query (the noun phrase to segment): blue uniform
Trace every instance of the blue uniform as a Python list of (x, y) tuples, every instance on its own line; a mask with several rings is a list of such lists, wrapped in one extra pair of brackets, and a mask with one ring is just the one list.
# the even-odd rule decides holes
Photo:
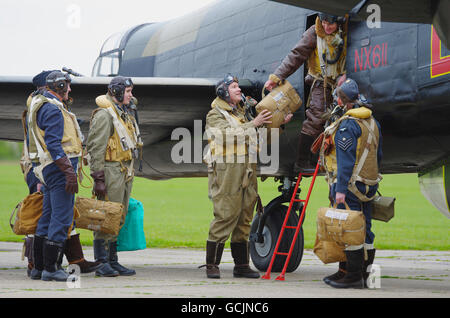
[[(361, 210), (365, 216), (366, 222), (366, 236), (365, 243), (369, 244), (373, 244), (375, 235), (371, 230), (371, 220), (372, 202), (361, 202), (352, 192), (348, 191), (347, 187), (352, 174), (356, 159), (357, 148), (358, 140), (361, 136), (361, 129), (354, 119), (346, 119), (341, 122), (335, 136), (334, 143), (336, 147), (337, 173), (337, 182), (332, 185), (331, 190), (331, 196), (335, 202), (336, 192), (344, 193), (346, 196), (346, 202), (352, 210)], [(373, 196), (376, 192), (379, 184), (368, 186), (368, 192), (364, 183), (357, 181), (356, 185), (360, 192), (369, 197)], [(379, 165), (382, 158), (382, 140), (381, 131), (379, 123), (375, 120), (379, 133), (380, 131), (377, 152), (377, 160)], [(344, 204), (340, 204), (337, 208), (345, 208)]]
[(40, 181), (39, 180), (35, 175), (32, 168), (28, 173), (26, 177), (26, 182), (28, 186), (29, 190), (29, 194), (31, 194), (37, 192), (37, 186)]
[[(68, 231), (72, 224), (73, 220), (74, 195), (65, 191), (66, 178), (63, 173), (54, 162), (43, 168), (43, 175), (45, 183), (43, 206), (43, 212), (38, 224), (36, 231), (36, 235), (47, 237), (49, 241), (60, 242), (64, 242), (68, 236)], [(56, 105), (49, 103), (44, 103), (38, 111), (36, 118), (37, 126), (45, 132), (44, 141), (53, 161), (66, 156), (61, 144), (64, 131), (64, 121), (62, 113)], [(69, 159), (75, 171), (77, 170), (78, 158)], [(57, 98), (49, 92), (45, 92), (43, 95), (49, 98)]]

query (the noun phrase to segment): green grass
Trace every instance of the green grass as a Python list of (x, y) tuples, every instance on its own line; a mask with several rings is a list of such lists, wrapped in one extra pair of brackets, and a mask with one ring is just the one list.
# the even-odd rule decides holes
[[(144, 229), (148, 247), (179, 247), (183, 246), (201, 248), (205, 246), (210, 222), (213, 218), (212, 205), (207, 196), (207, 178), (176, 179), (161, 181), (155, 181), (136, 177), (131, 196), (144, 204)], [(449, 221), (421, 195), (416, 174), (403, 174), (401, 175), (385, 175), (381, 185), (381, 191), (384, 195), (397, 197), (395, 216), (389, 223), (373, 221), (373, 228), (376, 235), (375, 246), (381, 249), (450, 250)], [(0, 166), (0, 193), (2, 193), (0, 203), (0, 241), (21, 241), (22, 237), (14, 234), (9, 227), (9, 217), (16, 204), (27, 195), (27, 188), (17, 162), (2, 162)], [(304, 225), (305, 248), (313, 248), (316, 229), (316, 212), (319, 207), (328, 206), (328, 187), (323, 177), (319, 177), (310, 200)], [(274, 182), (272, 177), (263, 182), (259, 181), (259, 192), (264, 205), (278, 194), (277, 188), (279, 184)], [(83, 245), (92, 245), (92, 232), (79, 229)], [(90, 189), (81, 188), (79, 195), (90, 196)], [(306, 196), (309, 179), (305, 179), (302, 196)], [(83, 184), (88, 185), (86, 180)]]
[(4, 141), (0, 141), (0, 157), (1, 159), (12, 160), (16, 160), (20, 159), (21, 154), (23, 145), (23, 143)]

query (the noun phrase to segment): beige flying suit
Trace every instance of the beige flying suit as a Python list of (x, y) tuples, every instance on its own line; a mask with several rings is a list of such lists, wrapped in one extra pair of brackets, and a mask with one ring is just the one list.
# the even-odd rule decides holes
[[(208, 240), (213, 242), (224, 243), (231, 234), (231, 242), (235, 243), (242, 242), (247, 242), (250, 234), (250, 225), (253, 215), (254, 208), (257, 200), (257, 186), (256, 163), (249, 163), (248, 156), (248, 151), (244, 156), (245, 163), (236, 163), (236, 157), (242, 154), (242, 145), (228, 147), (222, 152), (223, 160), (217, 160), (217, 154), (212, 153), (216, 158), (210, 163), (208, 176), (209, 184), (209, 195), (213, 203), (214, 209), (214, 218), (210, 225)], [(225, 135), (225, 129), (235, 134), (244, 133), (244, 129), (255, 129), (253, 123), (246, 120), (244, 111), (239, 105), (234, 109), (222, 99), (216, 98), (212, 104), (212, 109), (208, 114), (206, 118), (206, 130), (211, 129), (217, 129)], [(231, 116), (223, 116), (225, 111)], [(215, 143), (210, 138), (210, 146)], [(235, 155), (234, 160), (228, 160)], [(230, 120), (235, 120), (235, 122), (230, 122)], [(249, 149), (246, 144), (245, 148)]]
[[(133, 177), (127, 178), (127, 170), (132, 169), (131, 160), (119, 162), (120, 161), (109, 161), (105, 160), (108, 146), (108, 142), (115, 131), (112, 117), (106, 109), (99, 109), (95, 111), (91, 121), (87, 145), (87, 150), (90, 156), (90, 168), (92, 172), (103, 170), (105, 175), (105, 184), (108, 198), (110, 201), (123, 203), (124, 211), (121, 221), (120, 226), (124, 224), (128, 209), (129, 201), (132, 189)], [(104, 239), (105, 243), (117, 241), (117, 236), (100, 232), (94, 232), (94, 240)], [(128, 120), (132, 120), (130, 115), (117, 109), (118, 115), (122, 116)]]

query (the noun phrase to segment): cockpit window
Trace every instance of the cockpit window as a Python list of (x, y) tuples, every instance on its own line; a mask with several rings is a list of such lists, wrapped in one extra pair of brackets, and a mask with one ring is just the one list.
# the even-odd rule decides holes
[(118, 75), (122, 58), (126, 44), (131, 35), (142, 27), (149, 24), (141, 24), (130, 29), (119, 32), (112, 35), (105, 41), (100, 51), (100, 54), (96, 61), (92, 70), (92, 76), (114, 76)]
[(120, 47), (121, 41), (123, 36), (125, 32), (120, 32), (114, 34), (107, 39), (102, 46), (100, 54), (102, 54), (110, 51), (119, 49)]
[(120, 62), (120, 57), (119, 52), (115, 51), (117, 52), (112, 52), (108, 54), (103, 55), (98, 58), (94, 66), (93, 71), (93, 76), (115, 76), (118, 74)]

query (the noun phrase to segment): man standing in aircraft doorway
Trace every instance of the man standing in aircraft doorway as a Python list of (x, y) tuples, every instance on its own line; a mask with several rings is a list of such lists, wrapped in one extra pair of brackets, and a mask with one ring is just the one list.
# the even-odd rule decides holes
[[(106, 95), (102, 95), (96, 98), (98, 108), (93, 112), (90, 125), (89, 134), (86, 146), (90, 157), (89, 162), (92, 176), (94, 180), (94, 191), (99, 199), (122, 203), (124, 208), (121, 225), (125, 222), (134, 176), (134, 160), (138, 158), (139, 149), (142, 145), (138, 126), (134, 117), (128, 111), (127, 106), (133, 97), (132, 93), (133, 85), (131, 78), (119, 76), (113, 78), (108, 86), (108, 91)], [(136, 275), (135, 270), (127, 268), (118, 263), (117, 246), (117, 236), (100, 232), (94, 232), (94, 239), (93, 243), (95, 260), (101, 262), (105, 265), (95, 272), (97, 276), (111, 277), (120, 275), (127, 276)]]
[(319, 13), (314, 25), (304, 32), (303, 36), (266, 82), (264, 86), (270, 91), (292, 74), (307, 61), (308, 73), (304, 82), (311, 87), (308, 100), (306, 104), (306, 118), (302, 126), (298, 144), (297, 157), (294, 166), (294, 172), (308, 172), (315, 169), (315, 163), (311, 163), (311, 155), (310, 148), (313, 142), (324, 129), (325, 120), (323, 115), (332, 101), (332, 92), (334, 88), (345, 80), (345, 69), (347, 38), (347, 24), (344, 18), (326, 14)]

